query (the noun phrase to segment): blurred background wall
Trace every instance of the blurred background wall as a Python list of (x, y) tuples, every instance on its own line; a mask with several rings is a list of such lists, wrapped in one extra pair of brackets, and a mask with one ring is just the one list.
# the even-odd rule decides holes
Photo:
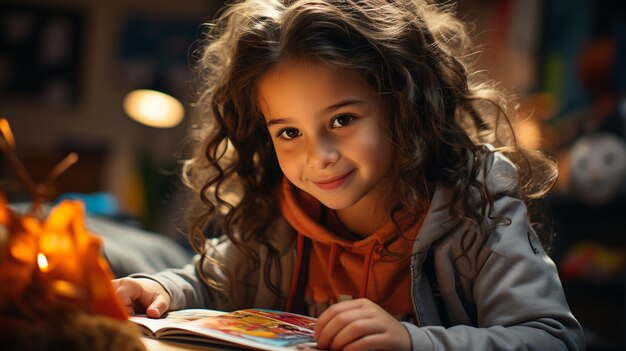
[[(105, 195), (104, 208), (105, 213), (167, 235), (177, 235), (175, 225), (181, 209), (181, 187), (173, 175), (176, 165), (173, 156), (185, 130), (192, 100), (190, 58), (204, 30), (201, 24), (211, 19), (224, 2), (216, 0), (110, 0), (3, 0), (0, 4), (0, 117), (7, 118), (15, 135), (18, 155), (36, 181), (42, 182), (52, 167), (69, 152), (76, 151), (81, 159), (58, 180), (54, 196), (70, 193)], [(626, 133), (626, 6), (623, 1), (599, 0), (459, 0), (458, 15), (474, 24), (474, 37), (481, 54), (477, 64), (487, 76), (502, 82), (500, 86), (518, 97), (510, 106), (512, 114), (521, 116), (513, 121), (520, 144), (542, 150), (558, 160), (561, 174), (546, 203), (546, 210), (556, 220), (553, 256), (558, 265), (572, 309), (586, 328), (590, 349), (626, 350), (626, 273), (626, 208), (625, 204), (626, 154), (623, 137)], [(134, 121), (123, 110), (123, 99), (132, 88), (157, 88), (178, 97), (187, 111), (181, 124), (168, 128), (153, 128)], [(0, 163), (0, 188), (14, 202), (31, 200), (5, 161)]]
[[(155, 227), (165, 205), (164, 200), (169, 195), (170, 173), (174, 168), (172, 155), (185, 131), (186, 120), (174, 127), (163, 129), (150, 127), (131, 120), (123, 111), (123, 99), (130, 90), (138, 88), (158, 88), (176, 96), (186, 105), (188, 114), (192, 93), (190, 89), (190, 54), (202, 32), (201, 24), (212, 17), (222, 3), (214, 1), (180, 0), (113, 1), (79, 0), (22, 0), (0, 2), (0, 115), (8, 119), (16, 139), (18, 155), (37, 182), (42, 182), (52, 167), (71, 151), (78, 152), (80, 161), (58, 179), (55, 195), (71, 192), (87, 193), (102, 192), (113, 195), (121, 212), (140, 218), (144, 226)], [(3, 161), (1, 183), (3, 191), (15, 201), (30, 200), (29, 196)]]

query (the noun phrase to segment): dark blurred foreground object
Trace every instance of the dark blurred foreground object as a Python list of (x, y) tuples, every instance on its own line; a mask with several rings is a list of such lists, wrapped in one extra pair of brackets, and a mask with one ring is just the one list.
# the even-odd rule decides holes
[(53, 207), (47, 215), (41, 208), (55, 179), (77, 160), (75, 155), (70, 155), (50, 171), (45, 183), (35, 183), (14, 153), (15, 143), (7, 121), (0, 118), (0, 149), (34, 199), (32, 205), (25, 214), (19, 214), (10, 208), (4, 195), (0, 191), (0, 287), (0, 350), (85, 350), (145, 350), (138, 331), (129, 326), (127, 310), (117, 296), (110, 282), (113, 275), (106, 261), (101, 254), (102, 240), (86, 229), (84, 205), (78, 200), (66, 200)]

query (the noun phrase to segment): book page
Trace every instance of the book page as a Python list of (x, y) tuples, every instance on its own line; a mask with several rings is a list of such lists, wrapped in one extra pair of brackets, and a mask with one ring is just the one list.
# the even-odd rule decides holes
[(164, 319), (150, 319), (143, 317), (131, 317), (131, 320), (148, 328), (159, 338), (183, 340), (198, 340), (203, 337), (205, 342), (214, 343), (218, 340), (225, 342), (259, 349), (272, 350), (281, 350), (292, 349), (291, 346), (306, 343), (314, 346), (314, 326), (316, 319), (291, 313), (260, 309), (248, 309), (228, 313), (206, 310), (184, 310), (169, 312)]
[(225, 312), (206, 309), (185, 309), (187, 310), (173, 311), (165, 314), (162, 318), (156, 319), (147, 317), (144, 313), (144, 315), (129, 316), (129, 320), (143, 327), (155, 336), (160, 329), (171, 328), (177, 328), (181, 323), (190, 322), (198, 319), (217, 316), (225, 313)]

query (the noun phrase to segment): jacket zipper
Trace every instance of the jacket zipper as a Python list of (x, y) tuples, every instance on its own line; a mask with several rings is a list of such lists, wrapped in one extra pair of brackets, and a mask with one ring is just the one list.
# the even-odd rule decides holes
[(414, 266), (414, 262), (415, 258), (412, 258), (410, 263), (411, 295), (411, 301), (416, 322), (417, 327), (422, 327), (422, 323), (417, 307), (415, 300), (416, 299), (415, 292), (415, 285)]

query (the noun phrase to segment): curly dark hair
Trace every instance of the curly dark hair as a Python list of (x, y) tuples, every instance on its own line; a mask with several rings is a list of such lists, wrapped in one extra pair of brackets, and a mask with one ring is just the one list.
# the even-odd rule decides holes
[[(539, 152), (526, 150), (517, 145), (506, 112), (505, 98), (494, 85), (470, 69), (475, 56), (466, 26), (455, 17), (453, 5), (431, 3), (421, 0), (244, 0), (226, 6), (209, 29), (198, 65), (200, 92), (188, 141), (193, 153), (184, 163), (183, 174), (184, 182), (199, 194), (190, 227), (190, 243), (201, 254), (200, 267), (207, 261), (217, 265), (222, 264), (206, 254), (206, 238), (224, 234), (270, 277), (269, 270), (280, 271), (279, 254), (267, 236), (267, 228), (281, 215), (277, 203), (276, 189), (282, 176), (267, 128), (256, 102), (257, 83), (264, 74), (278, 63), (291, 58), (303, 58), (332, 68), (357, 72), (375, 89), (389, 110), (386, 130), (395, 158), (391, 175), (400, 197), (391, 214), (397, 225), (397, 235), (389, 241), (396, 240), (408, 228), (399, 226), (396, 216), (401, 210), (420, 214), (423, 199), (431, 195), (436, 184), (450, 188), (449, 208), (453, 216), (469, 224), (462, 243), (464, 247), (484, 242), (495, 221), (489, 220), (494, 198), (479, 177), (489, 151), (484, 145), (491, 144), (510, 158), (518, 167), (519, 194), (523, 200), (532, 200), (545, 195), (556, 179), (556, 164)], [(257, 253), (249, 245), (250, 241), (268, 247), (269, 258), (262, 267)], [(277, 295), (282, 296), (276, 283), (266, 279), (265, 284)], [(224, 288), (203, 274), (199, 268), (202, 278), (213, 288)]]

